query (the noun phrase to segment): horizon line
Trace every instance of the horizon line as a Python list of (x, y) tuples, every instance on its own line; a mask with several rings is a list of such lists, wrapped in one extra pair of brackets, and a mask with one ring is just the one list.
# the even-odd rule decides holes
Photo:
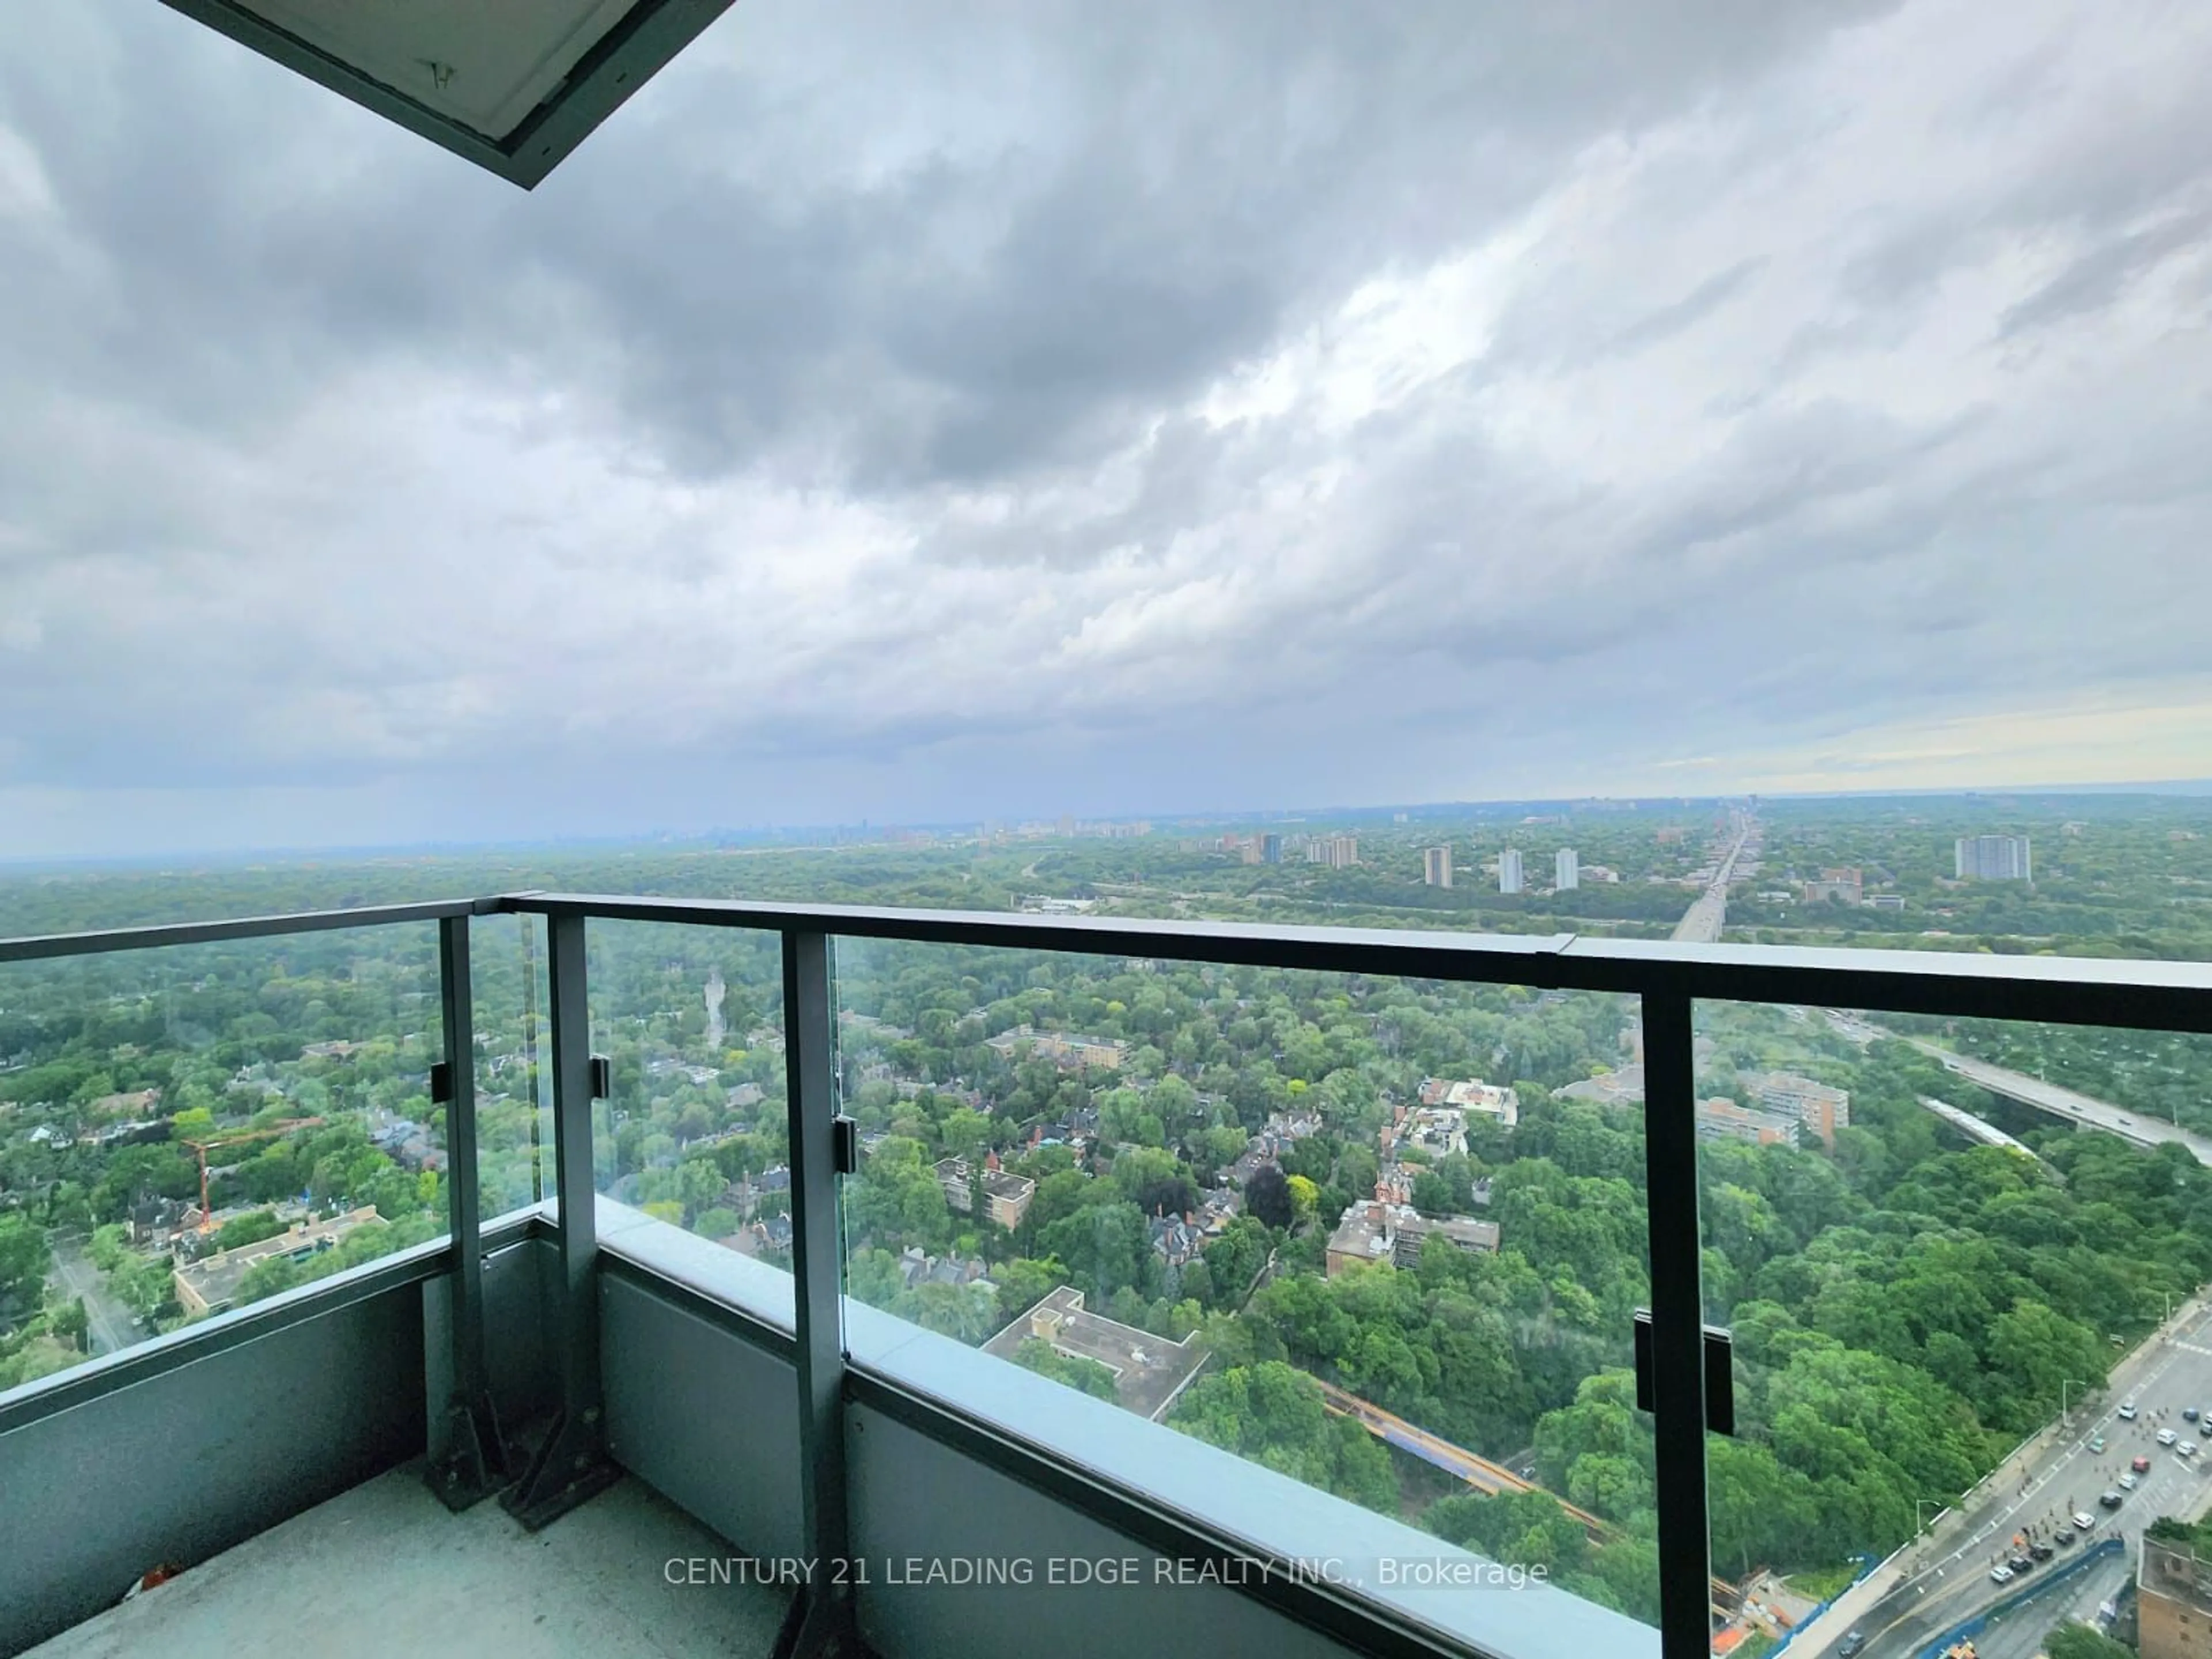
[[(113, 868), (178, 862), (218, 863), (337, 859), (368, 860), (457, 854), (515, 853), (666, 846), (675, 851), (735, 839), (766, 842), (858, 830), (886, 836), (898, 832), (979, 834), (988, 825), (1052, 825), (1065, 818), (1081, 825), (1164, 822), (1194, 825), (1231, 821), (1294, 821), (1318, 816), (1358, 817), (1606, 804), (1624, 808), (1699, 806), (1753, 801), (1923, 799), (2002, 796), (2052, 799), (2140, 795), (2173, 798), (2212, 795), (2212, 777), (2118, 782), (1779, 791), (1719, 791), (1699, 793), (1528, 795), (1468, 800), (1125, 812), (1020, 817), (989, 814), (972, 817), (778, 824), (745, 827), (712, 825), (688, 831), (652, 827), (627, 832), (530, 838), (434, 839), (407, 842), (300, 844), (85, 856), (64, 854), (0, 856), (0, 872)], [(805, 842), (790, 850), (836, 850)]]

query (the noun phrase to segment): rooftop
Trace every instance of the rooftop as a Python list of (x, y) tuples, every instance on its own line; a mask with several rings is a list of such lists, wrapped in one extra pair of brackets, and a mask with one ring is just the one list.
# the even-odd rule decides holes
[(1193, 1336), (1178, 1343), (1086, 1310), (1082, 1292), (1070, 1285), (1056, 1288), (984, 1345), (983, 1352), (1012, 1360), (1023, 1342), (1035, 1336), (1066, 1355), (1102, 1364), (1115, 1372), (1117, 1400), (1126, 1409), (1152, 1419), (1160, 1416), (1207, 1358)]

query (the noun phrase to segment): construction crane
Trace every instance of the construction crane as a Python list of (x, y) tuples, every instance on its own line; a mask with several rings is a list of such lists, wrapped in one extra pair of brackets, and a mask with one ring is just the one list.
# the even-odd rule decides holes
[(203, 1237), (213, 1230), (210, 1189), (210, 1168), (207, 1156), (208, 1151), (286, 1134), (296, 1129), (324, 1126), (325, 1120), (320, 1117), (284, 1119), (264, 1129), (246, 1131), (203, 1140), (185, 1139), (183, 1144), (192, 1148), (198, 1159), (200, 1182), (200, 1219), (198, 1231)]

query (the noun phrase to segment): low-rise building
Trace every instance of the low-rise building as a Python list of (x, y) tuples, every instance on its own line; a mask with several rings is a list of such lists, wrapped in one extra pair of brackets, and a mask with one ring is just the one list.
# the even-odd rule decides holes
[(1007, 1060), (1019, 1058), (1025, 1047), (1031, 1057), (1047, 1060), (1066, 1070), (1090, 1066), (1119, 1070), (1127, 1056), (1129, 1044), (1120, 1039), (1103, 1039), (1067, 1033), (1040, 1032), (1025, 1024), (987, 1040), (986, 1045)]
[(1825, 902), (1832, 899), (1855, 908), (1861, 904), (1863, 894), (1862, 872), (1856, 868), (1833, 868), (1824, 870), (1820, 878), (1803, 883), (1802, 896), (1807, 903)]
[(1466, 1128), (1467, 1109), (1453, 1106), (1401, 1106), (1394, 1108), (1394, 1122), (1380, 1131), (1380, 1151), (1387, 1158), (1408, 1149), (1421, 1152), (1431, 1161), (1468, 1152)]
[(141, 1201), (131, 1207), (127, 1218), (130, 1243), (138, 1246), (165, 1246), (181, 1227), (188, 1207), (182, 1200), (166, 1198), (155, 1198)]
[[(2143, 1537), (2137, 1569), (2138, 1615), (2138, 1650), (2143, 1659), (2212, 1659), (2212, 1559), (2197, 1554), (2194, 1536), (2157, 1536), (2148, 1533)], [(2184, 1530), (2161, 1520), (2152, 1523), (2155, 1532)]]
[(1494, 1252), (1498, 1247), (1501, 1231), (1497, 1223), (1464, 1217), (1431, 1218), (1421, 1216), (1408, 1205), (1377, 1198), (1352, 1205), (1346, 1210), (1326, 1249), (1326, 1273), (1334, 1279), (1352, 1266), (1389, 1261), (1401, 1269), (1417, 1267), (1423, 1245), (1431, 1236), (1438, 1237), (1469, 1254)]
[(1158, 1214), (1149, 1219), (1149, 1231), (1153, 1249), (1170, 1267), (1181, 1267), (1199, 1255), (1206, 1239), (1194, 1211), (1181, 1215)]
[(900, 1271), (906, 1287), (912, 1290), (924, 1284), (937, 1284), (957, 1286), (977, 1284), (989, 1285), (988, 1264), (981, 1258), (940, 1257), (924, 1252), (920, 1247), (908, 1246), (900, 1255)]
[(1569, 1085), (1555, 1091), (1557, 1097), (1585, 1101), (1607, 1106), (1615, 1106), (1641, 1103), (1644, 1096), (1644, 1072), (1641, 1063), (1631, 1063), (1607, 1073)]
[(1741, 1079), (1759, 1107), (1794, 1118), (1826, 1146), (1832, 1150), (1837, 1129), (1849, 1125), (1849, 1092), (1799, 1074), (1780, 1072), (1745, 1073)]
[(1747, 1108), (1723, 1097), (1702, 1101), (1696, 1109), (1696, 1132), (1701, 1139), (1737, 1139), (1761, 1146), (1774, 1145), (1797, 1146), (1802, 1125), (1796, 1117), (1755, 1108)]
[(1418, 1103), (1424, 1108), (1449, 1107), (1494, 1117), (1505, 1127), (1513, 1127), (1517, 1122), (1517, 1097), (1512, 1088), (1492, 1085), (1478, 1079), (1455, 1081), (1433, 1078), (1423, 1080), (1418, 1097)]
[(173, 1283), (177, 1299), (188, 1317), (197, 1317), (228, 1306), (248, 1271), (263, 1262), (281, 1257), (303, 1261), (336, 1247), (362, 1225), (382, 1220), (374, 1206), (364, 1206), (319, 1223), (301, 1223), (272, 1237), (226, 1250), (218, 1250), (192, 1261), (178, 1263), (173, 1269)]
[(957, 1213), (970, 1213), (975, 1182), (979, 1175), (989, 1219), (1009, 1231), (1019, 1224), (1035, 1195), (1036, 1182), (999, 1170), (994, 1155), (980, 1171), (964, 1158), (949, 1158), (939, 1161), (933, 1168), (949, 1206)]
[(1178, 1343), (1086, 1310), (1082, 1292), (1072, 1285), (1056, 1288), (984, 1345), (984, 1352), (1013, 1361), (1024, 1340), (1042, 1340), (1065, 1358), (1091, 1360), (1104, 1366), (1114, 1375), (1117, 1403), (1152, 1421), (1162, 1419), (1206, 1361), (1194, 1334)]

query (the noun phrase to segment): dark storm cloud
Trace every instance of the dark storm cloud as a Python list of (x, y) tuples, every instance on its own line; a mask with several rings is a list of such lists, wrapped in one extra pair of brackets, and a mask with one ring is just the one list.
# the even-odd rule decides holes
[(131, 833), (98, 805), (121, 784), (262, 799), (321, 825), (356, 812), (444, 835), (515, 830), (562, 775), (602, 780), (590, 809), (679, 823), (1590, 788), (1624, 791), (1684, 755), (1765, 753), (1945, 708), (2011, 708), (2066, 676), (2086, 692), (2189, 676), (2203, 601), (2201, 379), (2211, 40), (2190, 12), (2035, 1), (1996, 31), (1971, 3), (1470, 5), (793, 6), (747, 0), (532, 196), (496, 183), (141, 0), (32, 10), (0, 47), (0, 791), (16, 841)]
[[(757, 43), (740, 10), (532, 198), (521, 198), (170, 16), (122, 27), (112, 7), (39, 19), (0, 64), (0, 97), (38, 147), (110, 294), (70, 362), (118, 395), (251, 433), (348, 360), (400, 353), (501, 374), (596, 385), (680, 472), (705, 475), (789, 449), (878, 488), (983, 477), (1094, 454), (1150, 405), (1189, 391), (1383, 260), (1422, 260), (1539, 186), (1571, 148), (1623, 125), (1646, 121), (1838, 23), (1833, 6), (1717, 3), (1665, 14), (1630, 3), (1555, 8), (1403, 6), (1376, 14), (1253, 3), (1209, 7), (848, 8), (765, 25)], [(1060, 94), (1031, 129), (963, 151), (921, 144), (878, 177), (850, 167), (884, 101), (916, 95), (911, 69), (934, 63), (1012, 63)], [(1018, 92), (1006, 78), (972, 73), (966, 84), (919, 88), (961, 127), (960, 101)], [(781, 126), (817, 137), (816, 155), (791, 157)]]

